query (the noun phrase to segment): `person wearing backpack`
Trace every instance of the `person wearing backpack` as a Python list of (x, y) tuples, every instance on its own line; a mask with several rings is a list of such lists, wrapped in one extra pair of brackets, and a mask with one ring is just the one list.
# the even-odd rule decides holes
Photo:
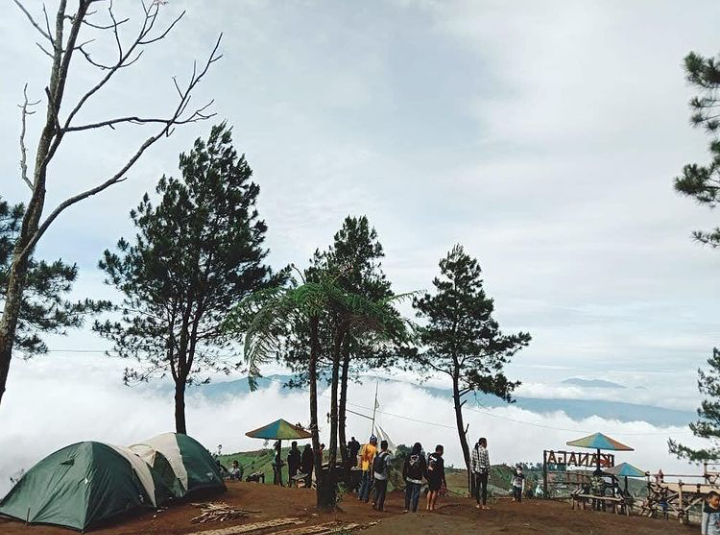
[(405, 507), (404, 512), (406, 513), (411, 509), (413, 513), (417, 511), (421, 487), (425, 476), (427, 463), (423, 454), (421, 445), (418, 441), (413, 447), (410, 454), (405, 461), (402, 475), (406, 485), (405, 494)]
[(436, 445), (435, 452), (428, 455), (427, 463), (426, 476), (428, 484), (427, 511), (434, 511), (436, 507), (436, 503), (442, 488), (447, 486), (445, 477), (443, 456), (444, 448), (442, 445)]
[(373, 434), (370, 438), (369, 443), (364, 445), (360, 452), (360, 464), (362, 473), (360, 489), (358, 497), (359, 501), (367, 503), (372, 489), (373, 479), (373, 474), (372, 469), (375, 456), (377, 452), (377, 439)]
[(380, 512), (384, 511), (384, 504), (387, 492), (389, 469), (389, 463), (392, 458), (391, 452), (388, 451), (388, 444), (387, 440), (382, 440), (380, 447), (381, 451), (376, 454), (373, 463), (373, 472), (375, 492), (375, 498), (373, 502), (373, 508)]

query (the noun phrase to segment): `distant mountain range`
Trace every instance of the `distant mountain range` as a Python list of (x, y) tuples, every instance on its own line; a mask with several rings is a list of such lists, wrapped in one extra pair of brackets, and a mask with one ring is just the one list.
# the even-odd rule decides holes
[(626, 387), (620, 384), (608, 381), (597, 379), (588, 380), (579, 378), (570, 378), (563, 381), (562, 380), (562, 384), (566, 384), (576, 386), (594, 388), (626, 389)]
[[(596, 416), (606, 419), (626, 422), (643, 421), (659, 427), (684, 426), (697, 418), (693, 411), (684, 411), (646, 405), (615, 401), (588, 399), (557, 399), (526, 397), (517, 397), (515, 406), (534, 413), (546, 414), (563, 412), (573, 419), (578, 420)], [(187, 392), (191, 395), (200, 395), (211, 401), (221, 401), (229, 397), (248, 394), (250, 390), (247, 378), (237, 380), (193, 386)], [(285, 384), (292, 376), (282, 375), (273, 375), (258, 379), (258, 389), (265, 389), (274, 384)], [(610, 387), (615, 384), (607, 381), (595, 380), (568, 379), (578, 386), (593, 386), (597, 388), (626, 388), (620, 385)], [(490, 395), (478, 394), (477, 398), (481, 407), (490, 408), (507, 406), (502, 400)], [(451, 396), (451, 390), (421, 385), (411, 385), (433, 396), (447, 398)], [(407, 384), (393, 379), (377, 378), (367, 378), (368, 382), (378, 380), (382, 383)]]

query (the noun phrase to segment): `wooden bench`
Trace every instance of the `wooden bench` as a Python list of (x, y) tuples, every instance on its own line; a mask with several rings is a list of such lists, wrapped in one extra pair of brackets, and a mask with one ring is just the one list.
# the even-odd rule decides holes
[(578, 509), (581, 506), (584, 511), (591, 500), (600, 502), (605, 506), (610, 505), (616, 514), (620, 514), (623, 510), (627, 516), (630, 516), (630, 508), (625, 498), (610, 496), (600, 496), (592, 494), (573, 493), (571, 496), (571, 502), (572, 508), (574, 511), (577, 505)]

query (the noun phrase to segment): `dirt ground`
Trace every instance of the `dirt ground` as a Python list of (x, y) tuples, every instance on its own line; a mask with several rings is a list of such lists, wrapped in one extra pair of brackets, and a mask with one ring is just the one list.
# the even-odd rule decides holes
[[(221, 501), (249, 511), (256, 511), (247, 518), (219, 523), (192, 524), (191, 519), (199, 514), (198, 509), (188, 504), (176, 505), (162, 511), (145, 513), (92, 532), (98, 535), (161, 534), (183, 535), (271, 519), (295, 517), (304, 521), (306, 525), (336, 521), (340, 523), (376, 523), (361, 532), (367, 535), (403, 534), (424, 535), (504, 534), (513, 535), (536, 535), (541, 534), (564, 535), (646, 535), (699, 533), (699, 527), (681, 527), (677, 522), (636, 517), (629, 518), (612, 514), (579, 510), (573, 511), (568, 503), (531, 500), (517, 504), (506, 498), (492, 502), (490, 510), (478, 511), (472, 499), (449, 497), (442, 499), (439, 510), (432, 513), (424, 512), (403, 514), (404, 502), (402, 493), (392, 493), (388, 496), (385, 513), (374, 512), (368, 504), (359, 503), (354, 496), (346, 496), (338, 512), (317, 514), (314, 509), (314, 493), (308, 490), (279, 488), (268, 485), (231, 482), (227, 493), (204, 499), (203, 501)], [(0, 533), (4, 535), (69, 535), (70, 530), (47, 526), (26, 526), (21, 522), (0, 519)], [(291, 529), (294, 525), (251, 532), (258, 535), (268, 535)]]

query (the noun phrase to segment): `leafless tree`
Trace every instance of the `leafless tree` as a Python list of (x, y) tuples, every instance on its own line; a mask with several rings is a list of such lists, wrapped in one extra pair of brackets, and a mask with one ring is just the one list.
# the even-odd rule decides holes
[[(70, 207), (125, 180), (126, 174), (148, 149), (163, 137), (170, 136), (176, 126), (203, 121), (215, 115), (210, 110), (212, 101), (199, 107), (190, 107), (192, 93), (204, 78), (212, 64), (222, 58), (218, 51), (222, 35), (217, 40), (207, 60), (201, 64), (194, 63), (189, 80), (183, 84), (173, 77), (176, 94), (175, 102), (165, 117), (120, 116), (83, 124), (77, 119), (87, 103), (98, 96), (118, 72), (135, 64), (148, 47), (165, 39), (184, 16), (184, 12), (160, 28), (159, 15), (167, 2), (163, 0), (138, 0), (139, 17), (137, 21), (116, 17), (111, 0), (77, 0), (75, 11), (68, 12), (66, 0), (60, 0), (54, 18), (54, 28), (44, 4), (40, 19), (30, 11), (22, 0), (13, 0), (39, 35), (37, 46), (50, 60), (50, 79), (45, 91), (46, 114), (34, 156), (34, 164), (29, 164), (26, 137), (28, 119), (42, 102), (29, 101), (26, 84), (21, 106), (20, 177), (30, 190), (19, 236), (16, 242), (6, 283), (2, 316), (0, 320), (0, 404), (6, 387), (21, 304), (26, 285), (29, 261), (36, 245), (58, 216)], [(94, 187), (70, 195), (44, 216), (49, 167), (66, 137), (78, 132), (115, 128), (124, 124), (156, 126), (155, 132), (140, 143), (126, 162), (112, 173), (97, 179)], [(98, 80), (75, 100), (66, 95), (69, 73), (75, 59), (84, 60), (99, 72)], [(92, 44), (98, 39), (112, 40), (117, 51), (111, 60), (98, 60), (93, 54)], [(135, 21), (138, 25), (136, 32), (129, 29)], [(87, 33), (95, 37), (83, 41)]]

